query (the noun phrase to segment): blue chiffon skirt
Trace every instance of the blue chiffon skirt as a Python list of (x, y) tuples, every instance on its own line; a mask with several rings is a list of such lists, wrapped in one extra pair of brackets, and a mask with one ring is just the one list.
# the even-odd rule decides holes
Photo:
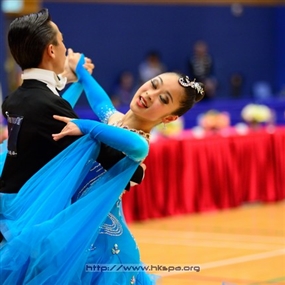
[(48, 284), (56, 285), (91, 284), (109, 285), (138, 284), (155, 284), (157, 277), (140, 270), (136, 271), (128, 270), (117, 272), (90, 271), (90, 264), (101, 265), (113, 264), (117, 266), (130, 264), (135, 265), (141, 264), (138, 248), (125, 222), (121, 205), (120, 198), (125, 186), (130, 179), (138, 165), (138, 163), (126, 157), (120, 161), (104, 174), (90, 186), (87, 193), (74, 203), (71, 203), (71, 199), (96, 159), (100, 148), (100, 143), (95, 141), (86, 135), (70, 146), (31, 178), (22, 188), (17, 195), (9, 194), (1, 194), (0, 223), (0, 229), (6, 240), (0, 244), (0, 280), (2, 285), (27, 284), (31, 285)]

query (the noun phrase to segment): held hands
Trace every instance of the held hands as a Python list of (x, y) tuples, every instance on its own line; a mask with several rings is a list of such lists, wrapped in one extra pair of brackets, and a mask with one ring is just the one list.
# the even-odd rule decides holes
[(70, 121), (74, 120), (71, 118), (55, 115), (52, 117), (55, 119), (66, 123), (66, 126), (62, 129), (60, 133), (56, 134), (52, 134), (53, 139), (56, 141), (68, 135), (71, 136), (79, 136), (83, 134), (77, 126), (77, 125)]
[[(68, 54), (66, 58), (65, 65), (65, 69), (61, 76), (66, 77), (68, 83), (77, 81), (77, 77), (75, 73), (75, 70), (79, 60), (81, 56), (81, 53), (75, 53), (70, 47), (68, 50)], [(92, 74), (93, 70), (95, 67), (95, 65), (93, 64), (91, 59), (87, 57), (85, 57), (85, 64), (83, 65), (86, 70), (91, 74)]]

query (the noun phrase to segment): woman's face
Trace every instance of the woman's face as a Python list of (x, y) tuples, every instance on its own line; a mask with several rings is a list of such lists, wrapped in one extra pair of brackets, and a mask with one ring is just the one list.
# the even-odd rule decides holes
[(145, 83), (138, 89), (133, 98), (130, 104), (130, 109), (138, 116), (145, 120), (150, 121), (156, 124), (163, 122), (166, 123), (173, 120), (177, 119), (177, 115), (170, 115), (180, 107), (180, 102), (183, 90), (183, 87), (179, 84), (178, 80), (179, 78), (177, 74), (173, 73), (164, 73), (154, 78)]

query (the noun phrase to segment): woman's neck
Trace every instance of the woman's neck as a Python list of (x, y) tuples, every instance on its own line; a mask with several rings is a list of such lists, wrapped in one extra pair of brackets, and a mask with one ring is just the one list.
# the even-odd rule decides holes
[(144, 132), (149, 133), (155, 125), (153, 122), (149, 122), (137, 117), (130, 109), (122, 118), (121, 120), (122, 124), (131, 128), (144, 131)]

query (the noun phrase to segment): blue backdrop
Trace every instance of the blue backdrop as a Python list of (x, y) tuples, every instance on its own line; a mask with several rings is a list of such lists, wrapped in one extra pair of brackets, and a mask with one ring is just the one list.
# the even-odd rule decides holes
[[(241, 98), (252, 98), (252, 85), (258, 81), (267, 81), (271, 86), (275, 96), (279, 96), (283, 87), (285, 96), (285, 6), (244, 6), (243, 13), (240, 17), (233, 16), (230, 6), (157, 5), (113, 4), (81, 3), (55, 3), (43, 1), (42, 6), (49, 9), (53, 19), (58, 25), (64, 36), (66, 46), (83, 53), (92, 58), (96, 66), (93, 74), (102, 86), (109, 92), (118, 76), (122, 70), (128, 69), (137, 75), (137, 68), (148, 50), (155, 49), (160, 51), (164, 62), (170, 70), (177, 70), (187, 73), (187, 59), (191, 55), (194, 42), (200, 38), (209, 43), (210, 52), (214, 59), (216, 75), (219, 81), (218, 101), (229, 98), (230, 94), (230, 86), (229, 82), (231, 74), (235, 72), (241, 73), (245, 80)], [(225, 108), (231, 108), (238, 116), (240, 109), (247, 101), (220, 104)], [(0, 69), (1, 81), (4, 81), (4, 54), (5, 40), (0, 43), (1, 68)], [(284, 123), (284, 100), (279, 101), (274, 105), (279, 106), (278, 119), (280, 123)], [(84, 96), (79, 103), (85, 113), (86, 100)], [(1, 14), (0, 20), (1, 38), (4, 34), (3, 29), (3, 15)], [(205, 104), (205, 107), (218, 106), (214, 104)], [(194, 124), (194, 117), (192, 122), (188, 125)]]
[(275, 22), (276, 20), (276, 25), (274, 29), (275, 33), (276, 40), (274, 40), (276, 49), (275, 55), (276, 54), (275, 60), (276, 68), (276, 83), (278, 90), (283, 90), (283, 94), (282, 94), (285, 98), (285, 6), (280, 6), (276, 11)]
[(274, 93), (278, 92), (284, 78), (277, 74), (282, 69), (279, 59), (284, 43), (281, 38), (281, 33), (276, 32), (277, 28), (284, 30), (285, 15), (284, 7), (245, 6), (242, 16), (236, 18), (231, 12), (230, 6), (199, 6), (177, 5), (131, 5), (83, 3), (43, 3), (49, 9), (54, 21), (58, 24), (64, 35), (66, 45), (84, 53), (92, 58), (96, 65), (95, 76), (105, 89), (109, 90), (122, 69), (129, 69), (136, 74), (138, 65), (148, 50), (153, 49), (161, 51), (162, 58), (170, 70), (179, 70), (187, 73), (187, 57), (191, 54), (193, 43), (198, 39), (203, 39), (208, 42), (210, 50), (215, 62), (215, 69), (220, 85), (218, 93), (220, 97), (229, 97), (229, 77), (234, 72), (241, 72), (245, 78), (245, 85), (243, 91), (244, 96), (250, 96), (253, 82), (260, 81), (268, 81), (272, 86)]

